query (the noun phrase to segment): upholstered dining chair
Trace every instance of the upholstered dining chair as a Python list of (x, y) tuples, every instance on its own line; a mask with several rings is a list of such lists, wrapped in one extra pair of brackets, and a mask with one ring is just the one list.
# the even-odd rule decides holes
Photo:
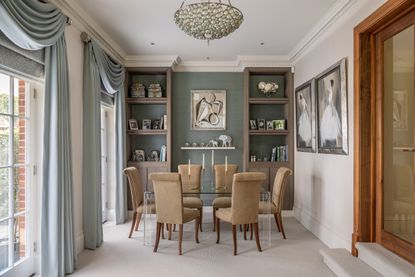
[(281, 211), (283, 205), (284, 195), (288, 178), (293, 173), (292, 170), (286, 167), (280, 167), (277, 172), (274, 181), (273, 190), (271, 200), (271, 202), (267, 202), (261, 201), (259, 204), (259, 214), (274, 214), (275, 221), (278, 229), (278, 231), (282, 233), (284, 240), (286, 238), (282, 221)]
[(183, 206), (186, 208), (198, 209), (200, 216), (200, 231), (202, 231), (203, 206), (203, 202), (200, 198), (199, 193), (201, 189), (201, 185), (202, 165), (192, 164), (190, 166), (190, 176), (189, 173), (189, 164), (182, 164), (178, 166), (178, 171), (181, 177), (182, 191), (185, 193), (196, 193), (193, 195), (190, 194), (183, 197)]
[(183, 224), (195, 220), (195, 237), (196, 243), (199, 243), (198, 235), (198, 231), (200, 227), (200, 215), (198, 211), (194, 209), (184, 208), (183, 205), (182, 188), (180, 174), (176, 173), (152, 173), (150, 176), (150, 180), (152, 180), (154, 189), (156, 205), (157, 231), (156, 240), (154, 248), (154, 252), (157, 252), (160, 239), (160, 234), (164, 224), (168, 224), (170, 226), (169, 231), (169, 237), (171, 237), (172, 224), (179, 224), (179, 255), (182, 255)]
[[(238, 166), (234, 164), (227, 164), (227, 170), (225, 173), (226, 165), (222, 164), (218, 164), (214, 166), (215, 178), (215, 188), (216, 192), (221, 192), (228, 193), (232, 192), (232, 186), (233, 178), (234, 174), (238, 172)], [(213, 213), (213, 231), (215, 231), (216, 225), (216, 211), (220, 208), (231, 208), (231, 197), (224, 195), (219, 195), (212, 201)]]
[[(150, 204), (147, 211), (144, 211), (144, 190), (142, 185), (139, 170), (135, 167), (128, 167), (123, 170), (123, 174), (127, 177), (130, 189), (133, 208), (133, 216), (131, 228), (128, 238), (131, 238), (134, 228), (137, 232), (142, 214), (146, 212), (153, 214), (156, 212), (155, 206), (154, 204)], [(164, 240), (164, 230), (162, 234)]]
[(260, 197), (261, 186), (263, 181), (265, 180), (265, 174), (260, 172), (246, 172), (244, 173), (238, 173), (234, 175), (232, 187), (231, 208), (220, 208), (216, 213), (216, 220), (217, 242), (218, 244), (220, 240), (220, 220), (228, 222), (232, 224), (232, 228), (234, 248), (234, 255), (237, 255), (237, 242), (236, 225), (252, 225), (255, 233), (255, 237), (258, 250), (260, 252), (262, 251), (260, 246), (258, 226), (258, 216)]

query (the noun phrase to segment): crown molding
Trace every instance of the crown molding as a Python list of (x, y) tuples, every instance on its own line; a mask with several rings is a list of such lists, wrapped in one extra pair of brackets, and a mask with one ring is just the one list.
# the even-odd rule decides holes
[(97, 41), (104, 50), (114, 59), (118, 62), (124, 65), (124, 58), (126, 54), (122, 48), (113, 40), (111, 38), (96, 22), (92, 20), (90, 16), (84, 12), (82, 8), (74, 1), (69, 4), (67, 0), (50, 0), (50, 2), (57, 6), (60, 10), (72, 20), (72, 24), (80, 31), (85, 31), (86, 32)]
[(358, 0), (338, 0), (310, 31), (293, 49), (289, 54), (289, 59), (292, 64), (294, 64), (301, 58), (302, 58), (306, 51), (311, 48), (316, 40), (323, 35), (326, 30), (337, 22), (341, 15), (342, 15)]
[(125, 57), (124, 61), (124, 65), (127, 67), (172, 67), (177, 64), (180, 63), (180, 57), (176, 55), (129, 55)]

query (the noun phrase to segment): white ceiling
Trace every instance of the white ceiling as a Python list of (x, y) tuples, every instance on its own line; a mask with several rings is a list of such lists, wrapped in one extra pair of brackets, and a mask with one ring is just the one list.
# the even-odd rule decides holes
[[(182, 61), (200, 61), (210, 57), (210, 61), (234, 61), (238, 56), (277, 55), (287, 56), (319, 22), (339, 0), (231, 0), (232, 4), (240, 9), (244, 15), (244, 21), (239, 29), (226, 38), (212, 41), (208, 47), (206, 42), (189, 37), (176, 26), (173, 20), (173, 15), (181, 4), (182, 0), (89, 0), (65, 0), (69, 5), (78, 6), (114, 41), (128, 56), (143, 55), (170, 55), (179, 56)], [(264, 41), (263, 47), (259, 44)], [(151, 43), (156, 43), (152, 47)], [(198, 0), (190, 0), (194, 2)]]

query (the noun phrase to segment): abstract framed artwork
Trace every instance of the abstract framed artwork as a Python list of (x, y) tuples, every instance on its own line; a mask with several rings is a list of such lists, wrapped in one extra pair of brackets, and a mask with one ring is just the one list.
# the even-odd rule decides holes
[(226, 90), (191, 90), (191, 130), (226, 130)]
[(296, 119), (296, 133), (297, 151), (304, 152), (316, 152), (316, 125), (315, 102), (315, 80), (313, 79), (297, 87), (295, 91), (295, 95)]
[(344, 58), (323, 72), (315, 78), (316, 82), (317, 112), (318, 142), (318, 153), (340, 154), (347, 155), (348, 153), (348, 121), (347, 98), (347, 87), (346, 64), (346, 59)]

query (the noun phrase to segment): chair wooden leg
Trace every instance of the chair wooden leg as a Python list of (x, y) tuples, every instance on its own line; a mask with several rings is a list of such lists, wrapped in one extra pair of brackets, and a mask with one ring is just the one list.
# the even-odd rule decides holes
[(183, 224), (179, 224), (179, 255), (182, 255), (182, 245), (183, 229)]
[(278, 229), (278, 232), (281, 232), (281, 229), (279, 223), (277, 214), (274, 214), (274, 218)]
[(284, 239), (286, 239), (286, 238), (283, 225), (282, 221), (282, 217), (280, 213), (278, 213), (277, 217), (278, 219), (280, 228)]
[(164, 225), (166, 224), (162, 223), (161, 224), (161, 231), (162, 239), (165, 239), (164, 232)]
[(132, 220), (132, 223), (130, 232), (128, 238), (131, 238), (135, 225), (137, 216), (137, 212), (134, 212)]
[(195, 223), (195, 239), (196, 243), (199, 243), (198, 232), (199, 232), (200, 224), (200, 218), (196, 218)]
[(200, 232), (202, 232), (202, 225), (203, 211), (203, 207), (198, 209), (199, 210), (200, 218), (199, 216), (200, 225), (199, 223)]
[(236, 227), (237, 227), (236, 225), (232, 225), (233, 240), (234, 248), (234, 256), (238, 255), (237, 254), (237, 236)]
[(214, 208), (213, 209), (213, 230), (215, 233), (216, 229), (216, 210), (218, 209)]
[(257, 247), (259, 252), (263, 252), (262, 251), (260, 243), (259, 236), (258, 223), (255, 223), (253, 224), (255, 236)]
[(171, 240), (172, 234), (172, 224), (168, 224), (169, 228), (168, 236), (168, 240)]
[(242, 225), (239, 225), (240, 231), (240, 232), (244, 231), (242, 229)]
[(173, 232), (176, 232), (176, 224), (173, 224)]
[(244, 240), (247, 240), (246, 234), (248, 226), (247, 228), (247, 224), (244, 224), (243, 226), (244, 236)]
[(164, 223), (159, 223), (157, 222), (156, 240), (153, 252), (157, 252), (158, 247), (159, 243), (161, 230), (161, 225)]
[(218, 244), (220, 240), (220, 219), (218, 218), (216, 218), (216, 225), (217, 239), (216, 243)]
[(250, 224), (250, 240), (253, 240), (253, 224)]

